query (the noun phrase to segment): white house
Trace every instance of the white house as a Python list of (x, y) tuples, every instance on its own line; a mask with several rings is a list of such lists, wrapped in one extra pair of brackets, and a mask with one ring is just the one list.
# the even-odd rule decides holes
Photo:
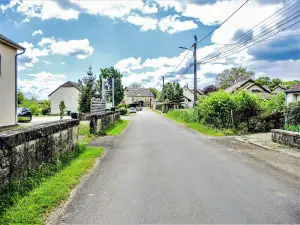
[[(194, 90), (189, 89), (188, 85), (185, 85), (183, 88), (183, 93), (184, 99), (183, 97), (183, 102), (193, 102), (194, 100)], [(202, 95), (202, 93), (198, 88), (197, 93), (197, 97), (198, 97)]]
[(296, 84), (289, 89), (285, 91), (286, 99), (286, 103), (288, 104), (292, 102), (300, 101), (300, 83)]
[(229, 92), (232, 93), (239, 90), (245, 90), (254, 93), (258, 93), (262, 94), (263, 97), (267, 98), (270, 96), (271, 92), (268, 88), (257, 84), (251, 79), (247, 79), (236, 83), (229, 87), (224, 90), (225, 92)]
[(53, 114), (59, 114), (60, 110), (59, 105), (61, 101), (64, 101), (66, 108), (65, 110), (68, 112), (78, 112), (79, 104), (79, 100), (80, 88), (78, 84), (70, 81), (68, 81), (60, 86), (50, 94), (49, 93), (50, 103), (50, 113)]
[[(17, 120), (17, 61), (17, 56), (25, 52), (25, 48), (16, 43), (4, 36), (0, 34), (0, 127), (6, 126), (10, 126), (16, 124)], [(21, 50), (23, 51), (17, 54), (17, 50)]]

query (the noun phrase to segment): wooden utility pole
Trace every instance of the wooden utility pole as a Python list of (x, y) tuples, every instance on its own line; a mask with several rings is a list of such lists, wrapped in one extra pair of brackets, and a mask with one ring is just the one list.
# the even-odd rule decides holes
[(194, 35), (194, 49), (193, 53), (194, 57), (194, 105), (193, 103), (194, 107), (196, 106), (197, 96), (197, 51), (196, 53), (197, 49), (197, 37), (198, 36)]

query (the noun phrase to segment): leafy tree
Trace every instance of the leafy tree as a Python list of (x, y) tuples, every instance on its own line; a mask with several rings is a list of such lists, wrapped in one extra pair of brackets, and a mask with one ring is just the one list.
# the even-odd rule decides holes
[(175, 83), (173, 84), (174, 88), (174, 97), (173, 101), (178, 102), (178, 103), (182, 101), (183, 95), (183, 89), (181, 88), (179, 83)]
[(66, 107), (64, 101), (62, 100), (59, 105), (60, 111), (60, 118), (63, 119), (64, 111)]
[(247, 69), (242, 67), (240, 67), (238, 68), (227, 69), (222, 72), (223, 73), (218, 74), (216, 78), (216, 82), (218, 86), (219, 87), (223, 89), (228, 87), (236, 83), (247, 79), (254, 78), (255, 74), (253, 71), (247, 71)]
[(296, 84), (300, 83), (300, 80), (295, 80), (291, 81), (287, 81), (283, 82), (283, 86), (286, 86), (284, 87), (289, 88)]
[(20, 89), (19, 88), (17, 92), (18, 104), (22, 104), (22, 102), (23, 102), (25, 98), (23, 93), (22, 93)]
[(139, 88), (143, 88), (143, 85), (141, 83), (137, 83), (135, 82), (128, 85), (129, 88), (133, 88), (138, 89)]
[(266, 76), (262, 77), (259, 77), (259, 78), (255, 80), (255, 84), (256, 83), (262, 86), (267, 86), (269, 87), (271, 83), (271, 81), (270, 77)]
[(154, 98), (157, 98), (158, 99), (160, 95), (161, 94), (159, 90), (155, 88), (150, 88), (150, 90), (154, 96)]
[(123, 100), (124, 96), (124, 89), (122, 83), (122, 79), (123, 75), (117, 70), (113, 67), (108, 68), (102, 69), (100, 71), (99, 79), (97, 82), (97, 89), (99, 93), (100, 97), (103, 97), (101, 96), (102, 90), (102, 78), (114, 78), (114, 101), (116, 105), (120, 103)]
[(205, 87), (204, 86), (203, 90), (202, 90), (205, 95), (212, 92), (216, 92), (217, 91), (217, 87), (214, 85), (209, 85)]
[(277, 112), (283, 112), (285, 108), (285, 94), (283, 92), (276, 95), (272, 95), (269, 100), (265, 101), (263, 105), (266, 111), (270, 113)]
[(278, 78), (275, 78), (274, 80), (273, 78), (269, 86), (270, 89), (274, 89), (274, 88), (283, 84), (282, 80)]
[[(164, 92), (165, 98), (164, 96), (165, 101), (167, 99), (170, 101), (176, 102), (180, 102), (182, 100), (183, 96), (183, 89), (181, 88), (179, 83), (173, 83), (169, 82), (165, 84)], [(161, 93), (161, 98), (162, 98), (163, 93), (162, 95)], [(164, 99), (159, 99), (162, 101)]]
[(96, 87), (95, 83), (96, 77), (93, 75), (92, 68), (90, 65), (89, 68), (87, 72), (87, 75), (83, 78), (82, 83), (81, 92), (79, 98), (79, 109), (80, 111), (85, 113), (90, 112), (91, 98), (95, 96), (96, 92)]

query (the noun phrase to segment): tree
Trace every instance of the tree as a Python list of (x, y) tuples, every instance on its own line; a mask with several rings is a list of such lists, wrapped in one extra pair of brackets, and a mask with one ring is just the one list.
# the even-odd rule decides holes
[(160, 95), (161, 94), (159, 90), (155, 88), (150, 88), (150, 90), (154, 96), (154, 98), (157, 98), (158, 99)]
[(79, 97), (79, 110), (84, 113), (90, 112), (90, 110), (91, 98), (95, 96), (96, 92), (96, 87), (95, 82), (96, 78), (93, 74), (92, 70), (92, 66), (90, 64), (89, 69), (87, 72), (87, 75), (83, 78), (82, 83), (81, 91)]
[(278, 78), (274, 78), (274, 80), (273, 78), (269, 86), (270, 89), (274, 89), (274, 88), (283, 84), (283, 81), (282, 80)]
[(267, 86), (269, 87), (271, 83), (271, 81), (270, 77), (266, 76), (262, 77), (259, 77), (259, 78), (255, 80), (255, 84), (256, 83), (259, 85), (263, 86)]
[(143, 88), (143, 85), (141, 83), (137, 83), (135, 82), (128, 85), (129, 88), (133, 88), (138, 89), (139, 88)]
[(25, 98), (23, 93), (22, 93), (20, 89), (19, 88), (17, 92), (18, 104), (22, 104)]
[(62, 100), (59, 105), (60, 111), (60, 118), (63, 119), (64, 111), (66, 107), (64, 101)]
[[(181, 88), (179, 83), (173, 83), (169, 82), (165, 84), (164, 93), (165, 96), (164, 97), (165, 101), (167, 99), (170, 101), (177, 102), (180, 103), (183, 97), (183, 89)], [(162, 93), (161, 96), (163, 95)], [(160, 100), (162, 100), (161, 98)]]
[(114, 78), (114, 101), (116, 105), (120, 103), (123, 100), (124, 96), (124, 89), (122, 83), (122, 79), (123, 75), (117, 70), (113, 67), (108, 68), (102, 69), (100, 71), (99, 79), (97, 82), (97, 89), (99, 93), (100, 97), (103, 97), (101, 96), (102, 90), (102, 78)]
[(175, 83), (173, 84), (174, 88), (174, 101), (179, 103), (180, 102), (182, 101), (183, 95), (183, 89), (181, 88), (179, 83)]
[(248, 79), (253, 79), (255, 75), (256, 74), (252, 71), (247, 71), (247, 69), (242, 67), (240, 67), (238, 68), (226, 69), (221, 73), (217, 75), (216, 80), (217, 86), (223, 89), (224, 89), (238, 82)]
[(217, 91), (217, 87), (216, 86), (212, 84), (213, 85), (209, 85), (205, 87), (204, 87), (202, 91), (205, 95), (212, 92), (216, 92)]

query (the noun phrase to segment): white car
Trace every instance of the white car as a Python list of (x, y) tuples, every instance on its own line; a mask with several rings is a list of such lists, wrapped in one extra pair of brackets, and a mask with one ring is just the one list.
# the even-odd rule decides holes
[(129, 110), (130, 113), (136, 113), (137, 112), (135, 107), (130, 107)]

